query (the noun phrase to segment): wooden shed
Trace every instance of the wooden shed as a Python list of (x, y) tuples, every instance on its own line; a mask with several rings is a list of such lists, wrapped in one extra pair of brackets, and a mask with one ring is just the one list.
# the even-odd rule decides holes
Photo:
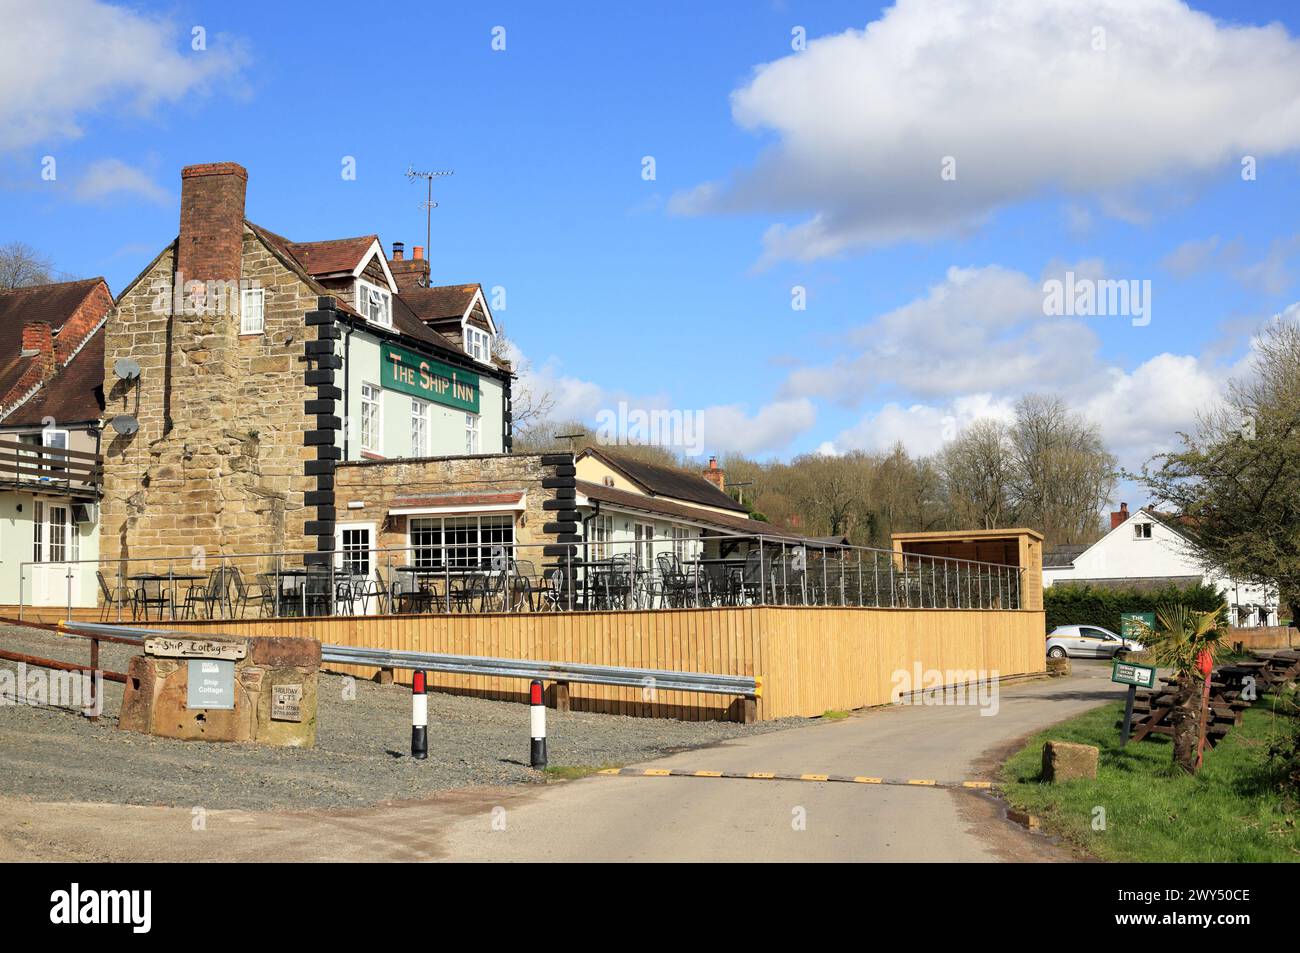
[(1042, 611), (1042, 577), (1043, 535), (1037, 531), (1026, 527), (988, 530), (932, 531), (895, 533), (891, 537), (893, 550), (901, 554), (930, 556), (1019, 567), (1022, 571), (1022, 609)]

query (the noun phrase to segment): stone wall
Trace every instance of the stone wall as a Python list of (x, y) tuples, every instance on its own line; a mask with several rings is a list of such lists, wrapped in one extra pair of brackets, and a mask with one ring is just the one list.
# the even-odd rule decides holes
[[(541, 479), (550, 474), (541, 466), (541, 454), (498, 454), (387, 461), (349, 461), (338, 464), (335, 478), (338, 522), (372, 522), (376, 524), (379, 548), (407, 546), (406, 517), (387, 517), (394, 499), (427, 496), (525, 491), (527, 508), (515, 518), (515, 539), (521, 543), (555, 543), (555, 537), (541, 532), (548, 515), (542, 508), (542, 502), (553, 494), (542, 488)], [(544, 559), (540, 547), (534, 551), (520, 554), (520, 558), (532, 559), (539, 568)], [(360, 508), (348, 509), (349, 502), (363, 504)]]
[[(244, 286), (265, 289), (265, 332), (240, 336), (237, 293), (228, 298), (235, 308), (202, 315), (173, 307), (175, 245), (166, 250), (114, 309), (105, 328), (105, 422), (118, 414), (134, 414), (140, 430), (128, 436), (106, 429), (104, 492), (101, 521), (101, 558), (192, 559), (197, 548), (206, 555), (303, 548), (303, 491), (308, 487), (301, 463), (312, 454), (302, 446), (307, 422), (302, 403), (315, 392), (303, 384), (304, 313), (315, 307), (315, 293), (245, 228), (240, 270)], [(115, 360), (133, 357), (142, 367), (138, 381), (120, 381), (112, 374)]]

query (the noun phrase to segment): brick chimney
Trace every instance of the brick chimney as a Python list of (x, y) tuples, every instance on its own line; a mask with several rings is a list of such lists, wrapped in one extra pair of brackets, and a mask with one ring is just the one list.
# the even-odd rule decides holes
[(186, 166), (181, 170), (182, 190), (179, 240), (176, 267), (187, 284), (195, 280), (206, 283), (213, 280), (238, 282), (240, 278), (247, 178), (247, 171), (240, 165), (230, 161)]
[(51, 325), (44, 321), (30, 321), (22, 327), (22, 353), (32, 358), (32, 368), (39, 368), (39, 374), (33, 383), (45, 380), (52, 376), (55, 366), (55, 352)]
[(702, 477), (720, 490), (725, 492), (725, 470), (719, 467), (716, 456), (710, 456), (708, 467), (702, 471)]
[(1112, 511), (1110, 515), (1111, 519), (1111, 528), (1112, 530), (1119, 526), (1129, 518), (1130, 514), (1126, 502), (1122, 502), (1118, 511)]
[(411, 259), (405, 259), (405, 243), (393, 242), (393, 255), (389, 260), (389, 267), (397, 283), (399, 292), (405, 292), (413, 289), (429, 287), (430, 268), (428, 260), (424, 258), (424, 248), (420, 246), (413, 246)]

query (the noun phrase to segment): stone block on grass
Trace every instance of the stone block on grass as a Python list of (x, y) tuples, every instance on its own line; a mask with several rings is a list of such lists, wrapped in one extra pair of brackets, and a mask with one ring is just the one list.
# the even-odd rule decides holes
[(1056, 783), (1079, 779), (1096, 779), (1099, 757), (1099, 749), (1095, 746), (1059, 741), (1048, 741), (1044, 744), (1042, 756), (1042, 777), (1045, 782)]

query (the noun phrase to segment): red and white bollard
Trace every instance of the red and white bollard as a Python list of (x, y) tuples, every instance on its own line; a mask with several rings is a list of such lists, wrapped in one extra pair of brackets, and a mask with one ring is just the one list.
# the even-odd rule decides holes
[(547, 763), (546, 744), (546, 718), (542, 692), (542, 681), (533, 680), (530, 687), (530, 736), (531, 740), (530, 759), (531, 767), (540, 770), (545, 769)]
[(411, 754), (414, 759), (427, 759), (427, 729), (428, 717), (426, 675), (424, 671), (416, 670), (413, 677), (412, 692), (412, 731)]

